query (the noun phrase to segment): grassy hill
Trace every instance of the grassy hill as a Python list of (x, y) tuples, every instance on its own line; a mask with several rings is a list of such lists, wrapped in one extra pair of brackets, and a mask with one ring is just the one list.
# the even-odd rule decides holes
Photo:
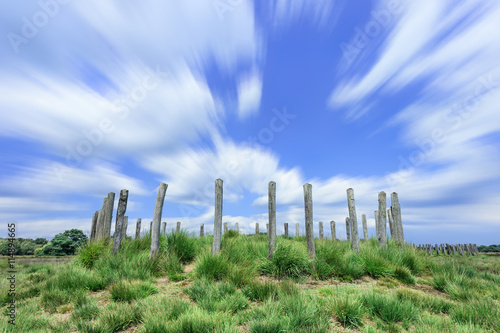
[[(16, 275), (16, 327), (14, 331), (4, 316), (0, 322), (0, 332), (267, 332), (500, 332), (500, 258), (481, 255), (473, 257), (448, 256), (432, 257), (409, 246), (402, 247), (390, 241), (387, 248), (380, 249), (375, 239), (362, 243), (360, 254), (352, 253), (349, 242), (316, 240), (316, 260), (308, 260), (305, 237), (278, 237), (276, 251), (271, 262), (267, 258), (267, 235), (244, 236), (232, 231), (223, 236), (220, 254), (212, 258), (211, 251), (212, 236), (196, 238), (182, 231), (162, 236), (160, 242), (160, 256), (154, 260), (148, 260), (150, 243), (149, 235), (137, 240), (126, 239), (116, 257), (111, 254), (111, 244), (95, 243), (81, 250), (72, 263), (57, 265), (34, 265), (22, 267)], [(10, 299), (7, 294), (9, 281), (2, 278), (0, 282), (0, 300), (4, 315)], [(7, 277), (6, 266), (2, 261), (2, 271)]]

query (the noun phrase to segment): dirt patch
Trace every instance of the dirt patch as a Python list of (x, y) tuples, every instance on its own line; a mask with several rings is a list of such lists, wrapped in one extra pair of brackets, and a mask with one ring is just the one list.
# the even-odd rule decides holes
[(184, 268), (184, 273), (188, 274), (195, 268), (195, 264), (188, 264), (190, 265), (186, 265)]

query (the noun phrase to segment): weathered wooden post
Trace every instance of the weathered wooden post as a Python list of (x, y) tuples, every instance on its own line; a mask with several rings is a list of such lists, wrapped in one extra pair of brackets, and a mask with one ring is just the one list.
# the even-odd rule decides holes
[(136, 231), (135, 238), (138, 239), (140, 238), (141, 228), (142, 219), (140, 218), (138, 218), (136, 224)]
[(201, 224), (200, 227), (200, 237), (204, 237), (204, 224)]
[(358, 231), (357, 216), (355, 206), (354, 192), (352, 188), (348, 188), (350, 189), (347, 189), (347, 197), (349, 213), (349, 220), (351, 228), (351, 232), (352, 246), (354, 252), (359, 252), (360, 247), (359, 246), (359, 236)]
[(239, 223), (237, 222), (236, 221), (235, 226), (236, 232), (239, 233)]
[(362, 214), (363, 233), (364, 240), (365, 242), (368, 241), (368, 237), (367, 224), (366, 214)]
[(386, 214), (386, 194), (384, 191), (380, 191), (378, 195), (378, 199), (379, 205), (378, 213), (379, 235), (378, 233), (379, 246), (384, 247), (388, 246), (387, 245), (387, 238), (386, 223), (387, 219)]
[(269, 224), (268, 233), (268, 259), (271, 260), (275, 250), (276, 244), (276, 184), (274, 181), (270, 181), (268, 185), (268, 215), (269, 221), (268, 226)]
[(395, 233), (394, 223), (392, 213), (392, 208), (391, 206), (388, 210), (387, 208), (387, 216), (389, 221), (389, 225), (390, 231), (391, 239), (397, 241), (397, 239)]
[(97, 226), (97, 222), (100, 210), (98, 210), (93, 214), (91, 226), (90, 239), (90, 243), (94, 242), (95, 240)]
[(379, 223), (378, 221), (379, 215), (378, 211), (374, 211), (374, 218), (375, 220), (376, 234), (378, 240), (379, 230)]
[(222, 224), (222, 219), (223, 197), (223, 182), (220, 178), (215, 181), (215, 202), (214, 225), (214, 230), (213, 243), (212, 254), (213, 256), (217, 255), (220, 251), (221, 240)]
[(124, 215), (126, 210), (128, 197), (128, 190), (122, 189), (120, 192), (120, 196), (118, 204), (116, 219), (115, 230), (113, 242), (113, 248), (112, 250), (114, 255), (117, 253), (120, 247), (122, 236), (122, 232), (124, 220)]
[(296, 223), (296, 237), (299, 237), (300, 233), (299, 232), (299, 223)]
[(288, 223), (284, 223), (284, 233), (287, 238), (289, 236), (288, 227)]
[(402, 244), (404, 244), (404, 234), (401, 215), (401, 208), (398, 199), (398, 195), (395, 191), (391, 195), (391, 199), (392, 215), (396, 234), (397, 233), (398, 240), (397, 241), (401, 243)]
[(162, 225), (162, 230), (161, 232), (164, 237), (166, 234), (166, 228), (167, 222), (163, 222)]
[(111, 229), (113, 212), (114, 205), (115, 193), (111, 192), (109, 192), (107, 198), (107, 205), (105, 211), (104, 221), (103, 236), (104, 239), (109, 240), (110, 238)]
[(346, 221), (345, 219), (346, 225), (346, 231), (347, 241), (351, 241), (351, 230), (349, 217), (346, 217)]
[(435, 244), (435, 248), (438, 256), (439, 254), (440, 256), (440, 251), (438, 245), (439, 244)]
[(177, 221), (176, 228), (176, 233), (179, 233), (181, 229), (181, 222), (179, 221)]
[(303, 186), (304, 195), (305, 211), (305, 221), (306, 237), (308, 252), (310, 259), (315, 259), (315, 246), (314, 242), (313, 223), (313, 217), (312, 194), (312, 185), (308, 183)]
[(324, 234), (323, 233), (323, 222), (319, 222), (319, 239), (323, 239)]
[(128, 226), (128, 216), (124, 216), (124, 219), (122, 227), (122, 231), (121, 235), (122, 241), (126, 239), (126, 234)]
[(168, 185), (164, 183), (161, 183), (158, 188), (157, 198), (155, 204), (153, 220), (151, 223), (151, 227), (150, 231), (151, 235), (151, 245), (149, 258), (157, 257), (159, 249), (160, 231), (160, 227), (163, 207), (165, 195)]
[(335, 221), (331, 221), (330, 223), (331, 229), (331, 233), (332, 241), (335, 241), (336, 239)]
[(149, 231), (150, 233), (150, 237), (152, 235), (153, 223), (153, 221), (150, 222), (150, 227)]
[(258, 235), (259, 233), (259, 223), (256, 223), (255, 228), (255, 234)]
[(108, 206), (107, 204), (108, 198), (104, 198), (103, 201), (102, 207), (98, 216), (98, 218), (96, 224), (96, 238), (95, 236), (96, 241), (98, 241), (102, 240), (104, 235), (106, 210)]
[(432, 246), (429, 244), (428, 243), (427, 248), (428, 249), (430, 256), (434, 255), (432, 253)]
[(266, 234), (269, 234), (269, 225), (270, 224), (266, 223)]
[(463, 248), (462, 248), (460, 244), (457, 244), (457, 248), (460, 255), (463, 256), (464, 254)]

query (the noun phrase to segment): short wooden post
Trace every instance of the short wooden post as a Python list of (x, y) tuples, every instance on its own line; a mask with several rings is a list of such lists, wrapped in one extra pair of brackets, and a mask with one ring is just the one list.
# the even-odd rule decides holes
[(389, 225), (390, 231), (391, 239), (397, 241), (395, 233), (394, 223), (392, 213), (392, 208), (391, 206), (388, 210), (387, 208), (387, 216), (389, 221)]
[(377, 240), (378, 240), (379, 230), (379, 223), (378, 221), (379, 215), (378, 211), (374, 211), (374, 215), (376, 231)]
[(214, 230), (213, 241), (212, 254), (213, 256), (217, 255), (220, 251), (221, 240), (222, 224), (223, 195), (223, 182), (221, 178), (215, 180), (215, 201), (214, 224)]
[(259, 233), (259, 223), (256, 223), (255, 226), (255, 234), (258, 235)]
[(239, 232), (239, 224), (237, 221), (235, 224), (235, 229), (238, 234)]
[(97, 222), (100, 210), (98, 210), (93, 214), (91, 226), (90, 239), (90, 243), (94, 242), (95, 240), (97, 224)]
[(108, 198), (104, 198), (103, 201), (102, 207), (98, 216), (98, 218), (96, 224), (96, 235), (95, 240), (98, 241), (102, 240), (104, 235), (106, 210), (108, 206), (107, 204)]
[(331, 221), (330, 223), (331, 229), (331, 236), (333, 242), (334, 240), (335, 242), (336, 238), (335, 221)]
[(347, 189), (347, 197), (349, 213), (349, 220), (351, 228), (352, 247), (354, 252), (359, 252), (360, 249), (359, 244), (359, 236), (358, 231), (357, 216), (355, 206), (354, 192), (352, 188), (348, 188), (350, 189)]
[(268, 233), (268, 259), (271, 260), (275, 250), (276, 244), (276, 184), (274, 181), (270, 181), (268, 185), (268, 215), (269, 221), (268, 226), (269, 224)]
[(427, 246), (427, 248), (429, 252), (430, 256), (432, 256), (432, 245), (431, 247), (429, 243)]
[(200, 227), (200, 237), (204, 237), (204, 224), (201, 224)]
[(141, 232), (141, 227), (142, 219), (140, 218), (138, 218), (136, 224), (136, 229), (135, 238), (138, 239), (140, 238)]
[(223, 225), (224, 234), (227, 234), (228, 230), (228, 227), (227, 222), (224, 222)]
[(299, 223), (296, 223), (296, 237), (299, 237), (300, 233), (299, 232)]
[(122, 236), (122, 231), (124, 220), (124, 215), (126, 210), (128, 198), (128, 190), (124, 189), (120, 191), (120, 196), (118, 204), (116, 219), (115, 230), (113, 242), (113, 248), (112, 250), (114, 255), (117, 253), (120, 247)]
[(179, 233), (181, 229), (181, 222), (179, 221), (177, 221), (176, 228), (176, 233)]
[(122, 227), (122, 231), (121, 235), (122, 241), (126, 239), (126, 234), (128, 226), (128, 216), (124, 216), (124, 219)]
[(103, 236), (104, 239), (109, 240), (110, 238), (111, 229), (113, 212), (115, 193), (111, 192), (109, 192), (107, 198), (107, 205), (105, 211), (104, 221)]
[(404, 244), (404, 234), (402, 221), (401, 214), (401, 208), (398, 199), (398, 195), (395, 191), (391, 195), (391, 199), (392, 215), (394, 223), (395, 231), (396, 232), (398, 237), (397, 241), (401, 243), (402, 244)]
[(305, 222), (306, 236), (307, 246), (308, 252), (310, 259), (315, 259), (315, 246), (314, 242), (313, 223), (313, 217), (312, 194), (312, 185), (308, 183), (303, 186), (304, 195), (305, 211)]
[(166, 234), (166, 228), (167, 222), (163, 222), (162, 225), (162, 230), (161, 232), (164, 237)]
[(387, 245), (387, 238), (386, 223), (387, 219), (386, 214), (386, 194), (384, 191), (380, 191), (378, 195), (378, 199), (379, 205), (378, 213), (379, 235), (378, 233), (379, 246), (384, 247), (388, 246)]
[(435, 244), (435, 249), (437, 253), (437, 255), (440, 255), (440, 251), (438, 245), (439, 244)]
[(346, 221), (345, 219), (346, 225), (346, 231), (347, 241), (351, 241), (351, 230), (349, 217), (346, 217)]
[(288, 223), (284, 223), (284, 233), (287, 238), (289, 236), (288, 227)]
[(362, 214), (363, 233), (364, 240), (365, 242), (368, 241), (368, 237), (367, 224), (366, 214)]
[(160, 231), (160, 227), (162, 215), (164, 201), (165, 195), (168, 185), (164, 183), (161, 183), (158, 188), (157, 198), (155, 204), (153, 220), (151, 224), (151, 230), (150, 228), (151, 237), (151, 243), (149, 259), (156, 257), (158, 254), (159, 249)]
[(324, 236), (323, 231), (323, 222), (319, 222), (319, 239), (323, 239)]

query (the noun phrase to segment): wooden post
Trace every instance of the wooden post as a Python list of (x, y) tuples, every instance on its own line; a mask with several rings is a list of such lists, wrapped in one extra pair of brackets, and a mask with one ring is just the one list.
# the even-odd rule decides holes
[(222, 224), (222, 219), (223, 197), (223, 183), (222, 179), (217, 179), (215, 182), (215, 201), (214, 224), (214, 232), (212, 252), (213, 256), (217, 255), (220, 251), (221, 240)]
[(149, 228), (150, 237), (151, 237), (153, 226), (153, 221), (151, 221), (150, 224), (150, 230)]
[(165, 195), (168, 185), (164, 183), (161, 183), (158, 188), (157, 198), (155, 204), (153, 220), (151, 223), (151, 227), (150, 231), (151, 235), (151, 245), (149, 258), (157, 257), (159, 249), (160, 231), (160, 227), (162, 215), (164, 201)]
[(113, 211), (114, 205), (115, 193), (111, 192), (109, 192), (107, 198), (107, 206), (105, 210), (104, 222), (103, 237), (104, 239), (109, 240), (110, 238), (111, 227), (112, 221)]
[(323, 239), (324, 234), (323, 233), (323, 222), (319, 222), (319, 239)]
[(397, 241), (401, 243), (402, 244), (404, 244), (404, 234), (401, 215), (401, 208), (398, 199), (398, 195), (395, 191), (391, 195), (391, 199), (392, 215), (394, 223), (395, 231), (397, 235)]
[(270, 224), (266, 223), (266, 234), (269, 234), (269, 225)]
[(97, 224), (97, 222), (100, 210), (98, 210), (93, 214), (91, 226), (90, 239), (90, 243), (94, 242), (95, 240)]
[(163, 222), (162, 225), (162, 230), (161, 232), (164, 237), (166, 234), (166, 228), (167, 222)]
[(331, 229), (331, 233), (332, 241), (335, 241), (336, 240), (336, 236), (335, 221), (331, 221), (330, 223)]
[(236, 232), (239, 233), (239, 223), (237, 222), (236, 221), (235, 226)]
[(104, 235), (105, 223), (105, 218), (106, 214), (105, 212), (108, 206), (107, 205), (108, 198), (104, 198), (103, 201), (102, 207), (98, 216), (98, 218), (96, 224), (96, 235), (95, 240), (98, 241), (102, 240)]
[(228, 227), (227, 222), (224, 222), (223, 225), (224, 234), (227, 234), (228, 230)]
[(378, 233), (379, 246), (384, 247), (388, 246), (387, 245), (387, 235), (386, 226), (387, 222), (386, 209), (386, 194), (384, 191), (380, 191), (378, 195), (378, 199), (379, 205), (378, 213), (379, 235)]
[(439, 254), (440, 256), (440, 251), (438, 245), (439, 244), (435, 244), (435, 248), (438, 256)]
[(176, 228), (176, 233), (179, 233), (181, 229), (181, 222), (179, 221), (177, 221)]
[(268, 259), (271, 260), (275, 250), (276, 244), (276, 184), (274, 181), (270, 181), (268, 185), (268, 215), (269, 221), (268, 226), (269, 224), (268, 231)]
[(288, 228), (288, 223), (284, 223), (284, 232), (286, 237), (290, 236), (289, 235)]
[(363, 233), (364, 240), (365, 242), (368, 241), (368, 237), (367, 224), (366, 214), (362, 214)]
[(354, 192), (352, 188), (348, 188), (350, 189), (347, 189), (347, 197), (349, 213), (349, 219), (351, 228), (351, 232), (352, 246), (354, 252), (359, 252), (360, 249), (359, 244), (359, 236), (358, 231), (357, 216), (355, 206)]
[(312, 194), (312, 185), (308, 183), (303, 186), (304, 195), (305, 211), (305, 221), (306, 237), (308, 253), (311, 260), (315, 259), (315, 249), (313, 227), (313, 217)]
[(346, 217), (346, 231), (347, 241), (351, 241), (351, 230), (349, 217)]
[(116, 219), (115, 230), (113, 242), (113, 256), (117, 253), (120, 247), (122, 236), (122, 232), (124, 220), (124, 215), (126, 210), (128, 198), (128, 190), (122, 189), (120, 192), (120, 196), (118, 204)]
[(389, 223), (390, 232), (391, 238), (392, 240), (396, 240), (396, 238), (394, 224), (392, 213), (392, 206), (388, 209), (387, 210), (387, 216)]
[(200, 237), (204, 237), (204, 224), (201, 224), (200, 227)]
[(141, 227), (142, 219), (140, 218), (138, 218), (136, 224), (136, 231), (135, 238), (138, 239), (140, 238), (141, 231)]
[(255, 228), (255, 234), (258, 235), (259, 233), (259, 223), (256, 223)]
[(121, 235), (122, 241), (126, 239), (126, 234), (128, 226), (128, 216), (124, 216), (124, 219), (122, 227), (122, 231)]
[(379, 230), (379, 224), (378, 219), (379, 215), (378, 211), (374, 211), (375, 224), (376, 230), (376, 234), (378, 240)]
[(300, 233), (299, 232), (299, 223), (296, 223), (296, 237), (299, 237)]

